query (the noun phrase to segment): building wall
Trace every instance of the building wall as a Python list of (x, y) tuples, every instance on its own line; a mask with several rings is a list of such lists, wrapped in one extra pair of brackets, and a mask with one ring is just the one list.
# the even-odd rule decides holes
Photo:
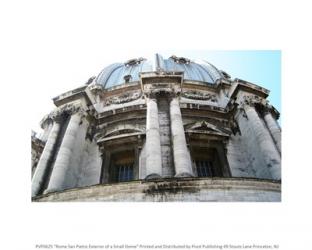
[[(98, 89), (93, 93), (90, 86), (68, 93), (57, 99), (59, 106), (55, 112), (59, 114), (65, 110), (68, 114), (79, 116), (81, 120), (75, 120), (75, 124), (69, 127), (76, 131), (66, 131), (60, 140), (64, 140), (68, 133), (76, 135), (72, 145), (67, 145), (69, 156), (65, 154), (68, 164), (64, 173), (64, 182), (57, 191), (62, 193), (45, 194), (39, 201), (58, 200), (99, 200), (106, 201), (110, 200), (135, 201), (245, 201), (280, 201), (280, 184), (274, 182), (237, 179), (226, 179), (230, 177), (270, 179), (280, 179), (278, 175), (272, 175), (270, 161), (274, 161), (275, 173), (280, 171), (280, 156), (276, 150), (267, 151), (259, 145), (259, 134), (269, 137), (268, 143), (262, 145), (270, 147), (275, 143), (263, 119), (257, 114), (252, 118), (246, 115), (245, 97), (265, 99), (267, 93), (255, 92), (254, 86), (244, 86), (244, 91), (238, 90), (240, 84), (213, 86), (187, 82), (185, 89), (181, 89), (181, 82), (174, 78), (170, 79), (160, 78), (156, 74), (155, 78), (148, 78), (148, 82), (141, 86), (127, 85), (110, 90)], [(179, 167), (183, 178), (187, 175), (196, 177), (197, 173), (191, 148), (214, 148), (220, 157), (216, 161), (222, 168), (224, 180), (204, 179), (191, 179), (191, 181), (177, 181), (174, 177), (171, 181), (149, 182), (138, 182), (137, 179), (144, 180), (147, 176), (148, 170), (152, 167), (148, 159), (147, 132), (147, 98), (155, 100), (157, 108), (153, 105), (157, 119), (158, 126), (153, 126), (159, 131), (160, 152), (156, 152), (161, 158), (160, 171), (157, 172), (159, 178), (166, 178), (175, 176)], [(112, 184), (109, 176), (110, 160), (109, 154), (129, 150), (130, 147), (136, 154), (135, 164), (139, 167), (135, 170), (135, 180), (130, 183)], [(51, 126), (45, 125), (44, 138), (48, 139)], [(254, 118), (256, 119), (261, 131), (255, 131)], [(238, 125), (238, 130), (233, 133), (233, 124)], [(175, 116), (171, 116), (171, 110), (175, 110)], [(73, 189), (73, 191), (61, 192), (65, 189)], [(179, 151), (175, 160), (174, 151)], [(58, 171), (62, 174), (62, 168), (58, 167)], [(53, 121), (53, 115), (48, 119)], [(180, 142), (174, 146), (174, 141)], [(157, 134), (152, 137), (157, 139)], [(173, 135), (172, 131), (178, 132)], [(83, 188), (93, 186), (88, 189)]]
[(99, 183), (100, 181), (101, 166), (102, 162), (100, 153), (97, 145), (95, 141), (86, 140), (86, 141), (84, 145), (83, 152), (81, 153), (80, 166), (80, 171), (76, 187), (81, 187), (94, 185)]
[(207, 179), (201, 178), (199, 179), (179, 179), (158, 181), (156, 182), (151, 181), (147, 182), (137, 181), (127, 183), (99, 185), (80, 189), (76, 189), (55, 193), (45, 195), (37, 198), (36, 201), (42, 202), (47, 201), (124, 201), (122, 202), (137, 201), (153, 202), (157, 201), (170, 202), (186, 201), (190, 202), (201, 201), (211, 202), (220, 201), (228, 202), (237, 201), (242, 201), (261, 202), (259, 201), (276, 202), (281, 201), (281, 187), (279, 183), (273, 181), (249, 179), (220, 179), (216, 178), (212, 179)]
[(253, 170), (252, 159), (252, 155), (248, 154), (247, 146), (245, 142), (245, 138), (241, 136), (241, 135), (237, 133), (237, 134), (231, 136), (227, 145), (227, 156), (232, 176), (235, 177), (251, 177), (255, 176), (255, 171)]

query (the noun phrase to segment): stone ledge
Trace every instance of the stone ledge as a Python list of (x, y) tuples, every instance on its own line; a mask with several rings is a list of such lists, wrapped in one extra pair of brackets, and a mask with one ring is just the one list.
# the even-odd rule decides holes
[(278, 181), (259, 179), (241, 178), (197, 178), (190, 177), (186, 178), (169, 178), (145, 181), (140, 180), (129, 182), (110, 184), (103, 184), (80, 188), (76, 188), (47, 194), (33, 198), (33, 201), (38, 202), (82, 201), (172, 201), (281, 201), (281, 183)]

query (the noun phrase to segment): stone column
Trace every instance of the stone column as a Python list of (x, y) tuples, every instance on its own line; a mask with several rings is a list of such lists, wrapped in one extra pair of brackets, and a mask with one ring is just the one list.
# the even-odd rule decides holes
[(46, 142), (48, 138), (52, 128), (53, 124), (51, 123), (53, 123), (51, 120), (46, 122), (48, 123), (45, 125), (44, 132), (40, 135), (40, 139), (45, 142)]
[(267, 126), (272, 136), (276, 146), (279, 152), (280, 154), (281, 152), (281, 131), (279, 125), (278, 125), (276, 120), (273, 117), (270, 111), (266, 111), (264, 115), (264, 119)]
[(156, 100), (154, 99), (147, 98), (147, 105), (146, 128), (146, 175), (145, 179), (161, 178), (162, 172), (162, 166), (160, 137), (159, 128), (158, 113), (158, 109)]
[(170, 105), (170, 114), (171, 126), (171, 130), (173, 145), (173, 150), (174, 162), (176, 174), (175, 176), (178, 177), (194, 176), (193, 174), (191, 161), (189, 152), (187, 148), (185, 135), (182, 118), (178, 97), (177, 99), (176, 97), (171, 100)]
[(73, 151), (75, 145), (75, 141), (77, 133), (81, 119), (80, 111), (72, 115), (69, 122), (62, 142), (55, 162), (46, 193), (63, 190), (66, 174)]
[(36, 170), (32, 179), (32, 197), (38, 195), (41, 188), (44, 183), (45, 176), (47, 173), (48, 163), (50, 159), (52, 156), (52, 152), (57, 139), (58, 134), (60, 130), (60, 123), (55, 121), (54, 122), (54, 123), (48, 138), (41, 156), (37, 166)]
[(281, 165), (280, 156), (269, 133), (260, 117), (252, 104), (251, 105), (245, 104), (244, 108), (250, 124), (254, 133), (255, 139), (256, 141), (253, 143), (257, 143), (264, 159), (265, 165), (269, 170), (273, 179), (281, 179)]

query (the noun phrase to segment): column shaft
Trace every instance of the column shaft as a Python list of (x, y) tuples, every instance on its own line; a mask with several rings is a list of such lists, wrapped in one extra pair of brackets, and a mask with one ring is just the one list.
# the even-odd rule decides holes
[(187, 148), (186, 141), (183, 124), (181, 112), (178, 99), (177, 98), (173, 98), (170, 103), (170, 113), (171, 127), (171, 131), (173, 144), (174, 166), (175, 164), (176, 177), (193, 176), (192, 167), (190, 156), (189, 152)]
[(146, 179), (158, 178), (162, 176), (161, 152), (160, 135), (159, 131), (158, 110), (156, 100), (151, 99), (147, 98), (147, 106), (146, 129)]
[(53, 125), (52, 124), (48, 124), (46, 128), (45, 128), (43, 133), (40, 135), (40, 139), (45, 142), (46, 142), (49, 137), (49, 135), (51, 131)]
[(57, 139), (58, 134), (60, 130), (60, 124), (56, 122), (54, 122), (54, 123), (43, 151), (37, 166), (36, 170), (32, 179), (32, 197), (38, 195), (41, 188), (45, 179), (45, 175), (47, 174), (47, 170), (49, 161), (52, 156), (53, 149)]
[(269, 130), (274, 140), (276, 146), (280, 154), (281, 152), (281, 132), (280, 128), (270, 112), (268, 112), (264, 115), (264, 119)]
[(269, 170), (273, 179), (281, 179), (281, 165), (280, 156), (268, 131), (265, 126), (263, 122), (258, 115), (254, 107), (246, 105), (245, 110), (255, 135), (256, 143), (258, 144), (264, 158), (265, 165)]
[(51, 192), (63, 190), (64, 183), (65, 181), (67, 169), (68, 169), (72, 153), (75, 146), (75, 141), (79, 125), (81, 118), (79, 112), (71, 116), (70, 120), (68, 125), (62, 142), (55, 162), (49, 183), (48, 188), (46, 192)]

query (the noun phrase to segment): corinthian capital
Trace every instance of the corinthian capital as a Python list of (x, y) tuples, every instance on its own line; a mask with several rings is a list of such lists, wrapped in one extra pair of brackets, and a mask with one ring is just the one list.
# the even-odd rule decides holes
[(62, 106), (57, 108), (56, 110), (52, 111), (49, 115), (51, 118), (57, 122), (61, 120), (64, 116), (72, 115), (78, 113), (80, 113), (82, 117), (86, 115), (86, 111), (79, 105), (75, 104), (66, 104)]
[(253, 107), (257, 104), (262, 106), (266, 106), (268, 105), (268, 101), (265, 99), (255, 95), (252, 96), (248, 95), (249, 96), (244, 96), (242, 102), (241, 100), (241, 104), (243, 107), (247, 105), (247, 106), (251, 106)]

